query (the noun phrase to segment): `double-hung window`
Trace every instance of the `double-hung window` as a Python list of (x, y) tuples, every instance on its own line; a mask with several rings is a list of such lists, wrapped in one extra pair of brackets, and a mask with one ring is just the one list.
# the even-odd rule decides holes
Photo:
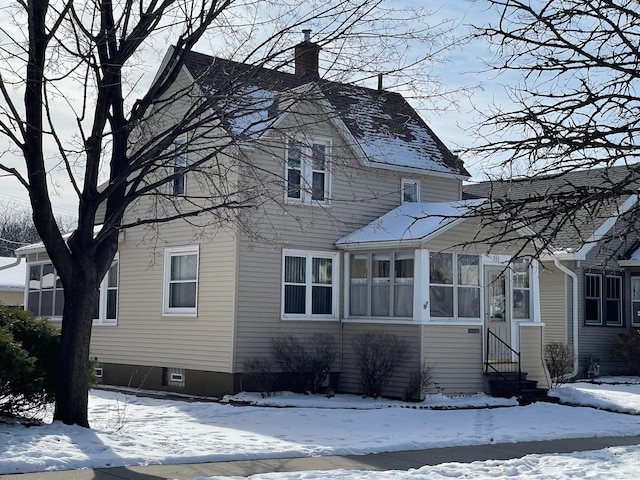
[(530, 271), (529, 273), (530, 262), (530, 258), (520, 258), (513, 261), (511, 265), (511, 274), (512, 304), (513, 318), (517, 320), (526, 320), (530, 319)]
[(283, 250), (283, 262), (282, 315), (283, 319), (337, 319), (338, 285), (338, 260), (337, 253), (331, 252), (314, 252), (298, 250)]
[(622, 313), (623, 307), (622, 297), (623, 285), (622, 276), (614, 273), (604, 272), (587, 272), (584, 278), (584, 299), (585, 297), (584, 320), (586, 325), (596, 325), (619, 326), (623, 325)]
[(99, 294), (94, 309), (93, 324), (117, 324), (117, 309), (118, 287), (119, 265), (118, 258), (114, 259), (101, 284)]
[(186, 179), (187, 157), (187, 146), (186, 139), (177, 139), (174, 143), (174, 148), (172, 160), (172, 168), (173, 180), (171, 184), (171, 191), (172, 195), (179, 197), (186, 195)]
[(640, 276), (635, 275), (631, 277), (631, 306), (632, 310), (631, 313), (632, 325), (638, 327), (636, 326), (640, 326)]
[(178, 315), (195, 316), (197, 312), (198, 279), (199, 263), (199, 249), (198, 245), (191, 246), (175, 247), (166, 248), (164, 254), (164, 280), (163, 313), (167, 315)]
[(398, 251), (396, 252), (356, 253), (350, 255), (349, 270), (349, 316), (354, 317), (376, 317), (413, 318), (414, 282), (414, 255), (412, 251)]
[(287, 142), (286, 157), (286, 201), (296, 203), (326, 203), (329, 199), (330, 178), (329, 169), (331, 142), (326, 139), (313, 139), (307, 142), (289, 138)]
[(432, 318), (440, 318), (455, 319), (459, 318), (480, 319), (480, 306), (479, 259), (477, 255), (431, 252), (429, 258), (429, 296), (430, 314)]

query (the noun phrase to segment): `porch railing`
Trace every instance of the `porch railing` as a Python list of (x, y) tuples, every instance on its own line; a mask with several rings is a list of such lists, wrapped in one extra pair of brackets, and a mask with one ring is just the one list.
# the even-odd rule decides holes
[(517, 392), (517, 396), (520, 397), (522, 392), (522, 378), (520, 352), (518, 352), (501, 339), (493, 332), (488, 329), (486, 340), (486, 349), (485, 374), (494, 373)]

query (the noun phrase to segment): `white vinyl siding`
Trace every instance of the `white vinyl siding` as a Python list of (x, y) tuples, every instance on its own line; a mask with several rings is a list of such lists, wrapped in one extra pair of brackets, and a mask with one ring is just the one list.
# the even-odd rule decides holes
[(197, 312), (198, 278), (198, 267), (199, 245), (166, 248), (164, 255), (164, 278), (163, 301), (163, 314), (168, 315), (180, 315), (195, 316)]

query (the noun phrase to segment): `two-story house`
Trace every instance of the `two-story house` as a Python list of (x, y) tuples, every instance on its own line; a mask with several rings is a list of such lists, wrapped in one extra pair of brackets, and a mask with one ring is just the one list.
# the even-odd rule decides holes
[[(481, 219), (471, 214), (480, 202), (462, 200), (462, 183), (470, 174), (400, 94), (321, 79), (318, 74), (318, 47), (307, 39), (296, 47), (295, 73), (245, 65), (197, 53), (189, 53), (175, 91), (198, 92), (195, 96), (167, 94), (167, 100), (175, 96), (182, 108), (202, 96), (220, 107), (215, 128), (233, 138), (217, 155), (217, 169), (228, 161), (228, 173), (247, 195), (256, 195), (255, 208), (242, 212), (243, 225), (204, 215), (188, 221), (202, 227), (197, 235), (183, 220), (176, 220), (149, 228), (137, 227), (124, 230), (116, 259), (103, 283), (92, 335), (91, 352), (98, 359), (103, 383), (217, 396), (242, 390), (246, 360), (271, 356), (272, 339), (286, 334), (306, 338), (318, 332), (332, 335), (339, 344), (339, 391), (356, 393), (361, 391), (351, 339), (365, 331), (389, 331), (407, 340), (407, 361), (395, 373), (384, 395), (402, 396), (410, 371), (424, 363), (433, 367), (434, 379), (445, 393), (474, 393), (483, 390), (483, 364), (513, 363), (516, 354), (493, 358), (486, 345), (490, 333), (521, 353), (522, 369), (545, 386), (546, 380), (541, 358), (542, 319), (539, 313), (538, 263), (526, 257), (511, 259), (520, 248), (516, 237), (512, 247), (495, 248), (483, 239)], [(29, 264), (28, 309), (59, 322), (63, 298), (60, 283), (42, 245), (21, 249)], [(204, 134), (195, 139), (187, 133), (175, 147), (175, 169), (185, 165), (209, 148)], [(171, 186), (177, 202), (190, 196), (211, 195), (211, 189), (188, 173), (176, 177)], [(145, 127), (146, 135), (156, 135), (156, 125), (165, 124), (179, 108), (166, 109), (166, 103), (157, 115), (162, 119)], [(126, 214), (130, 219), (144, 215), (151, 207), (143, 199)], [(232, 81), (238, 85), (233, 94), (215, 96)]]

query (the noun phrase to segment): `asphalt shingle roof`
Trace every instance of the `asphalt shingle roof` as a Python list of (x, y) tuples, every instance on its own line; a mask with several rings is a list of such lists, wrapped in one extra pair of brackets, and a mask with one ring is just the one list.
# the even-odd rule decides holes
[(305, 98), (305, 92), (312, 91), (308, 87), (315, 86), (323, 94), (321, 99), (328, 103), (356, 141), (370, 162), (402, 167), (407, 167), (467, 177), (470, 176), (462, 161), (445, 146), (419, 115), (399, 93), (382, 91), (264, 68), (256, 67), (195, 52), (186, 54), (185, 66), (205, 93), (222, 104), (228, 113), (225, 120), (231, 131), (246, 138), (257, 137), (277, 118), (285, 103), (292, 98)]

